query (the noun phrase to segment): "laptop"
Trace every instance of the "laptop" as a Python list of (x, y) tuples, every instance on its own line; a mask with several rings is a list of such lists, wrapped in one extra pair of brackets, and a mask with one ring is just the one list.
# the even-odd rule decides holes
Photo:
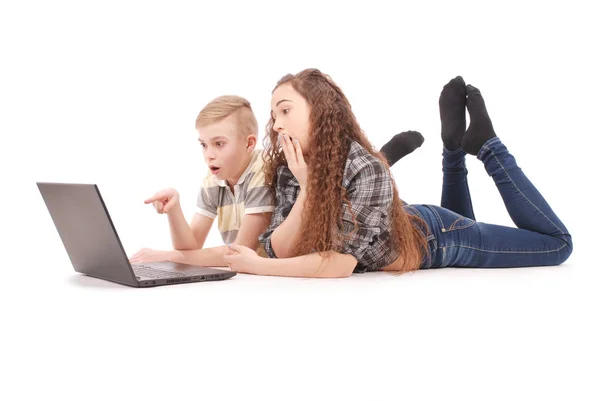
[(236, 276), (235, 271), (167, 262), (131, 264), (126, 254), (98, 188), (96, 184), (84, 184), (37, 182), (37, 185), (73, 266), (75, 271), (97, 278), (134, 287), (151, 287), (163, 285), (223, 280)]

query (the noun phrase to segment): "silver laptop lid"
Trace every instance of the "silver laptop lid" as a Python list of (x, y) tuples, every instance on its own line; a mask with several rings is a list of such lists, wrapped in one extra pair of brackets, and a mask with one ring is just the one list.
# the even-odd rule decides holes
[(83, 273), (87, 275), (134, 286), (139, 286), (132, 269), (96, 184), (49, 183), (37, 182), (38, 187), (70, 259), (75, 271)]

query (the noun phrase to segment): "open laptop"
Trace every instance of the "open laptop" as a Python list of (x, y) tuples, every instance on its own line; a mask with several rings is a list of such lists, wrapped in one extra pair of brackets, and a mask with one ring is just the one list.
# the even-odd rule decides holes
[(221, 280), (227, 279), (236, 275), (235, 271), (167, 262), (136, 264), (130, 264), (97, 186), (92, 184), (53, 183), (37, 182), (38, 187), (70, 259), (75, 271), (94, 277), (135, 287), (149, 287), (162, 285)]

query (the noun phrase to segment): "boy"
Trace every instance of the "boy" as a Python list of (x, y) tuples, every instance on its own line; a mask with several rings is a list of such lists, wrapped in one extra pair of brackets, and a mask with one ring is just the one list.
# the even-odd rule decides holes
[[(145, 201), (146, 205), (152, 203), (159, 214), (168, 214), (173, 250), (167, 251), (142, 249), (130, 258), (130, 263), (143, 263), (167, 261), (203, 266), (228, 266), (223, 257), (230, 252), (229, 244), (241, 245), (257, 250), (259, 255), (267, 256), (257, 239), (269, 226), (275, 202), (264, 181), (262, 150), (256, 148), (258, 137), (257, 122), (248, 100), (237, 96), (221, 96), (208, 103), (200, 112), (196, 121), (198, 136), (209, 171), (198, 194), (197, 210), (189, 226), (184, 217), (179, 201), (179, 193), (171, 188), (160, 191)], [(398, 160), (413, 151), (423, 143), (423, 138), (419, 132), (409, 131), (394, 136), (381, 150), (391, 166)], [(218, 229), (226, 245), (202, 249), (213, 222), (218, 215)]]
[(171, 188), (160, 191), (144, 202), (147, 204), (152, 203), (159, 214), (167, 214), (169, 222), (173, 251), (160, 251), (143, 249), (129, 259), (133, 263), (168, 261), (204, 266), (227, 266), (222, 257), (230, 250), (227, 245), (202, 249), (214, 220), (218, 215), (218, 227), (224, 242), (228, 244), (236, 243), (254, 249), (259, 248), (258, 236), (268, 228), (275, 201), (264, 183), (262, 149), (256, 149), (258, 137), (258, 128), (256, 119), (249, 103), (246, 99), (236, 96), (221, 96), (208, 103), (199, 114), (196, 120), (198, 139), (203, 150), (204, 159), (209, 168), (209, 172), (200, 189), (197, 201), (197, 210), (189, 226), (183, 215), (177, 191)]

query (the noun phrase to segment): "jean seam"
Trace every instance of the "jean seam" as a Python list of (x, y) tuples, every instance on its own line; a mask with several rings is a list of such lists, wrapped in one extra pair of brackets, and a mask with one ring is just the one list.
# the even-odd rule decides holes
[(443, 229), (445, 230), (445, 227), (442, 220), (440, 215), (439, 214), (435, 209), (436, 208), (432, 207), (427, 206), (429, 210), (431, 210), (435, 216), (438, 221), (438, 222)]
[(469, 225), (462, 227), (452, 229), (448, 228), (445, 226), (441, 217), (434, 207), (431, 207), (427, 206), (429, 210), (431, 210), (434, 214), (439, 223), (441, 228), (443, 229), (443, 233), (460, 230), (468, 228), (472, 226), (477, 222), (473, 220)]
[(477, 222), (473, 220), (471, 223), (465, 226), (459, 227), (455, 227), (455, 224), (459, 221), (464, 220), (467, 218), (463, 217), (459, 219), (457, 219), (447, 230), (445, 227), (445, 231), (448, 232), (460, 230), (468, 228), (472, 226)]
[(448, 230), (452, 230), (455, 227), (456, 223), (460, 221), (462, 219), (460, 218), (457, 219), (452, 223), (448, 229)]
[(491, 150), (489, 147), (489, 145), (497, 142), (500, 140), (498, 137), (495, 137), (491, 139), (484, 143), (481, 148), (477, 155), (477, 158), (481, 160), (481, 157), (486, 150)]
[(406, 207), (408, 207), (412, 209), (418, 216), (419, 217), (423, 220), (425, 220), (421, 213), (417, 210), (417, 208), (411, 205), (406, 205)]
[(530, 205), (534, 207), (537, 211), (541, 213), (543, 217), (559, 231), (561, 235), (566, 235), (556, 224), (531, 201), (521, 190), (513, 180), (509, 173), (504, 167), (492, 150), (491, 151), (493, 156), (496, 161), (500, 166), (513, 185), (518, 191), (527, 201)]
[(558, 252), (568, 245), (564, 242), (559, 248), (551, 250), (539, 251), (509, 251), (493, 250), (489, 250), (473, 247), (457, 244), (446, 245), (446, 247), (457, 247), (469, 249), (489, 253), (494, 253), (517, 254), (536, 254), (551, 253)]
[(426, 229), (427, 227), (427, 232), (425, 235), (427, 236), (426, 241), (429, 242), (432, 238), (433, 240), (434, 238), (436, 247), (437, 247), (437, 238), (433, 233), (432, 229), (429, 225), (427, 221), (424, 217), (418, 210), (417, 208), (411, 205), (407, 205), (406, 207), (408, 207), (412, 209), (422, 220), (425, 224)]
[(466, 193), (468, 200), (470, 208), (470, 213), (473, 218), (471, 219), (475, 221), (475, 216), (474, 211), (473, 204), (470, 192), (470, 188), (468, 186), (468, 181), (466, 180), (465, 184), (467, 187), (467, 193)]

